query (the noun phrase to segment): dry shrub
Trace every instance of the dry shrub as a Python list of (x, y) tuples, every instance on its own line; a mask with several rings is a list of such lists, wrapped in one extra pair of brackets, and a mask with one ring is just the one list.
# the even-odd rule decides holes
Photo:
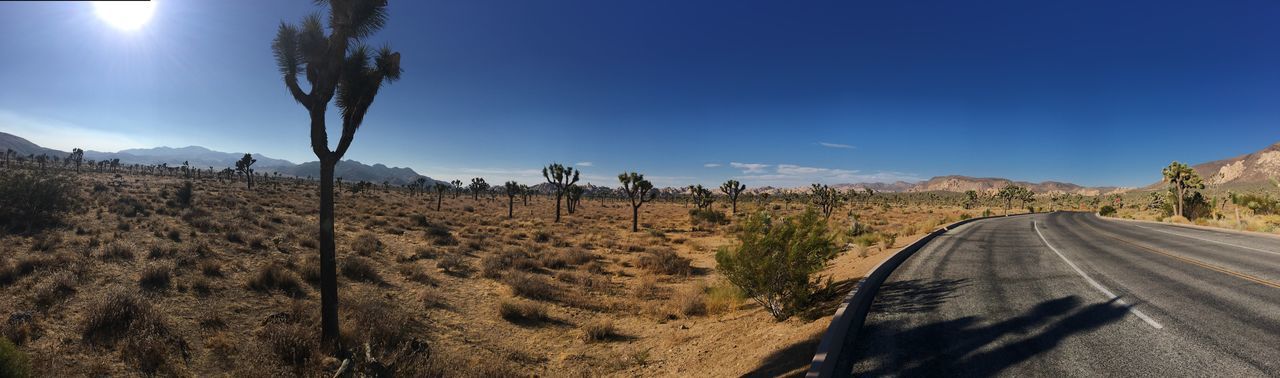
[(421, 304), (424, 309), (439, 308), (443, 308), (447, 306), (442, 295), (433, 289), (428, 289), (421, 290), (417, 295), (417, 301)]
[(54, 274), (34, 288), (34, 301), (36, 306), (41, 309), (46, 309), (65, 298), (70, 296), (75, 293), (77, 280), (75, 275), (71, 272), (65, 271), (61, 271)]
[(57, 232), (46, 232), (35, 238), (31, 247), (31, 251), (44, 252), (48, 252), (52, 251), (62, 243), (62, 234)]
[(437, 280), (429, 275), (427, 271), (420, 265), (416, 263), (404, 263), (399, 266), (399, 273), (406, 279), (412, 282), (416, 282), (425, 285), (434, 286), (438, 284)]
[(663, 248), (653, 250), (640, 256), (637, 264), (640, 268), (652, 273), (661, 274), (688, 276), (691, 272), (690, 259), (681, 257), (673, 250)]
[(343, 260), (341, 266), (341, 274), (345, 277), (352, 280), (377, 284), (384, 282), (380, 274), (369, 259), (356, 256), (352, 256)]
[(513, 323), (539, 323), (548, 321), (547, 306), (537, 302), (514, 300), (504, 300), (499, 303), (498, 310), (501, 317), (506, 320)]
[(705, 292), (703, 286), (696, 285), (679, 291), (673, 299), (672, 303), (678, 313), (686, 317), (691, 317), (707, 314), (707, 305)]
[(294, 322), (270, 321), (257, 332), (258, 339), (271, 355), (275, 357), (277, 361), (292, 368), (297, 375), (301, 376), (304, 370), (317, 355), (319, 347), (319, 338), (315, 331), (318, 327), (311, 325)]
[(351, 247), (353, 251), (362, 256), (369, 256), (383, 249), (383, 245), (375, 235), (369, 232), (365, 232), (356, 237), (352, 242)]
[(289, 296), (297, 298), (304, 297), (306, 294), (299, 280), (292, 274), (278, 264), (270, 264), (265, 266), (249, 281), (248, 286), (251, 289), (260, 292), (267, 293), (273, 290), (278, 290)]
[(199, 268), (203, 275), (209, 277), (223, 277), (224, 275), (221, 265), (217, 261), (211, 260), (204, 260), (199, 264)]
[(659, 298), (661, 295), (661, 289), (658, 285), (656, 277), (652, 276), (643, 276), (636, 287), (634, 293), (636, 297), (646, 299)]
[(604, 341), (620, 337), (612, 321), (605, 319), (600, 319), (587, 322), (582, 328), (584, 340), (588, 342), (599, 341)]
[(464, 274), (470, 270), (470, 268), (465, 262), (459, 253), (448, 253), (441, 256), (437, 261), (437, 267), (447, 273), (457, 275)]
[(528, 260), (526, 253), (517, 249), (509, 248), (495, 254), (487, 255), (481, 258), (481, 275), (488, 278), (500, 278), (503, 272), (511, 268), (516, 265), (517, 261)]
[(555, 300), (559, 296), (559, 292), (558, 288), (544, 278), (538, 275), (522, 272), (510, 272), (503, 280), (511, 289), (514, 294), (521, 297), (537, 300)]
[(0, 377), (12, 377), (16, 378), (25, 377), (31, 377), (35, 376), (31, 370), (30, 358), (21, 350), (6, 338), (0, 337)]
[(172, 267), (167, 264), (149, 264), (142, 271), (138, 281), (141, 288), (152, 291), (161, 291), (169, 288), (172, 277)]
[(574, 285), (588, 289), (602, 289), (607, 287), (609, 282), (607, 278), (584, 272), (576, 271), (560, 271), (554, 277), (559, 281)]
[(222, 363), (227, 363), (238, 351), (237, 342), (225, 332), (218, 331), (204, 340), (204, 346), (209, 352), (210, 356), (216, 358)]
[(344, 337), (356, 342), (350, 345), (359, 345), (368, 344), (376, 353), (385, 354), (399, 348), (405, 344), (414, 341), (413, 335), (419, 326), (414, 320), (415, 314), (400, 308), (396, 303), (379, 296), (353, 296), (344, 299), (344, 304), (342, 308), (345, 313)]
[(729, 312), (735, 310), (742, 302), (745, 298), (745, 295), (740, 288), (727, 282), (721, 281), (709, 287), (706, 292), (706, 308), (708, 314), (716, 314)]
[(137, 248), (133, 243), (126, 241), (116, 239), (102, 246), (97, 253), (97, 257), (106, 260), (120, 259), (123, 260), (130, 260), (134, 259), (135, 253)]
[(130, 292), (112, 291), (102, 299), (90, 305), (80, 327), (82, 339), (86, 344), (97, 347), (109, 347), (119, 344), (120, 351), (126, 362), (145, 374), (168, 373), (162, 375), (173, 375), (175, 366), (173, 353), (179, 354), (185, 361), (188, 357), (186, 341), (170, 329), (164, 316), (138, 295)]

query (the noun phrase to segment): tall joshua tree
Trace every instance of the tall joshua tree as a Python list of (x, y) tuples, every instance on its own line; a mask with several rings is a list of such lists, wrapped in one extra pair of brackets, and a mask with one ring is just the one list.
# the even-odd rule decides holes
[(505, 193), (508, 197), (509, 201), (508, 205), (509, 205), (508, 217), (509, 219), (513, 218), (513, 214), (514, 202), (515, 197), (523, 193), (522, 185), (521, 185), (514, 181), (507, 181), (504, 185)]
[[(272, 44), (272, 50), (285, 85), (292, 97), (307, 110), (310, 120), (310, 134), (311, 146), (320, 163), (320, 181), (319, 238), (321, 292), (322, 340), (337, 347), (339, 332), (338, 303), (334, 234), (334, 172), (336, 164), (344, 156), (374, 99), (383, 83), (396, 81), (401, 76), (400, 54), (386, 45), (374, 52), (362, 42), (384, 26), (388, 18), (387, 0), (329, 0), (327, 27), (318, 12), (304, 18), (300, 24), (281, 23)], [(335, 97), (342, 124), (342, 133), (335, 150), (330, 150), (325, 118), (328, 105)], [(299, 75), (309, 82), (308, 91), (299, 84)]]
[(542, 173), (544, 177), (554, 188), (556, 197), (555, 222), (559, 222), (561, 218), (561, 203), (567, 187), (576, 183), (579, 179), (580, 172), (571, 167), (566, 167), (558, 163), (555, 163), (543, 168)]
[(448, 184), (441, 182), (436, 182), (433, 187), (436, 193), (437, 202), (436, 211), (440, 211), (443, 197), (444, 193), (449, 190), (452, 186)]
[(632, 232), (638, 232), (638, 210), (644, 202), (650, 201), (656, 196), (657, 192), (653, 190), (653, 185), (640, 174), (633, 172), (619, 174), (618, 178), (622, 186), (622, 190), (629, 198), (633, 213)]
[(1186, 216), (1185, 211), (1185, 200), (1188, 190), (1195, 189), (1204, 189), (1204, 184), (1200, 176), (1189, 166), (1179, 162), (1175, 161), (1162, 170), (1164, 181), (1166, 181), (1175, 197), (1175, 214), (1181, 216)]
[(245, 176), (247, 181), (247, 189), (252, 189), (254, 173), (254, 170), (250, 167), (257, 161), (247, 152), (242, 158), (235, 163), (237, 172)]
[(457, 180), (455, 179), (450, 182), (451, 185), (453, 190), (453, 197), (456, 198), (458, 197), (462, 190), (462, 182), (461, 180)]
[(747, 188), (737, 181), (731, 179), (722, 184), (720, 190), (730, 199), (732, 206), (732, 213), (736, 215), (736, 205), (739, 195)]
[(472, 179), (468, 187), (469, 191), (471, 191), (473, 195), (473, 200), (478, 200), (479, 194), (489, 189), (490, 186), (483, 178), (477, 177)]

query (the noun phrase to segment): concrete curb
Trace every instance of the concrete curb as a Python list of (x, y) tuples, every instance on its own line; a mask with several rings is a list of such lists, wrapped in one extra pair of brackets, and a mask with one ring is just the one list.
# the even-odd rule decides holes
[(1262, 232), (1231, 229), (1198, 225), (1190, 224), (1170, 223), (1154, 221), (1132, 219), (1103, 216), (1093, 213), (1097, 218), (1110, 221), (1118, 221), (1136, 223), (1142, 223), (1164, 225), (1186, 228), (1235, 234), (1249, 236), (1261, 236), (1280, 240), (1280, 235), (1276, 234)]
[(878, 265), (847, 295), (836, 311), (829, 327), (823, 335), (805, 377), (828, 377), (845, 376), (849, 374), (836, 374), (840, 371), (851, 371), (854, 360), (843, 353), (846, 347), (850, 346), (855, 342), (877, 293), (883, 283), (899, 265), (936, 237), (962, 225), (981, 220), (1023, 215), (1027, 213), (973, 218), (955, 222), (934, 231), (901, 249)]

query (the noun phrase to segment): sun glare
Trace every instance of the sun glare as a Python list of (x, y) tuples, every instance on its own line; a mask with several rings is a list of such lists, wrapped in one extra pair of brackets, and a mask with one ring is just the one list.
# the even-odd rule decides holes
[(95, 9), (97, 16), (107, 23), (116, 28), (124, 30), (135, 30), (140, 28), (150, 20), (154, 12), (154, 1), (96, 1), (92, 3)]

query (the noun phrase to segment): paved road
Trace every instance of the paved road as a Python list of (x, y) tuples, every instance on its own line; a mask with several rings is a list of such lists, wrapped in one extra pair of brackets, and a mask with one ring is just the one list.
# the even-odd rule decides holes
[(1192, 229), (1173, 226), (1113, 221), (1082, 213), (1053, 213), (979, 221), (964, 225), (936, 239), (902, 264), (881, 288), (854, 350), (858, 357), (853, 374), (863, 376), (1232, 376), (1280, 376), (1280, 239)]

